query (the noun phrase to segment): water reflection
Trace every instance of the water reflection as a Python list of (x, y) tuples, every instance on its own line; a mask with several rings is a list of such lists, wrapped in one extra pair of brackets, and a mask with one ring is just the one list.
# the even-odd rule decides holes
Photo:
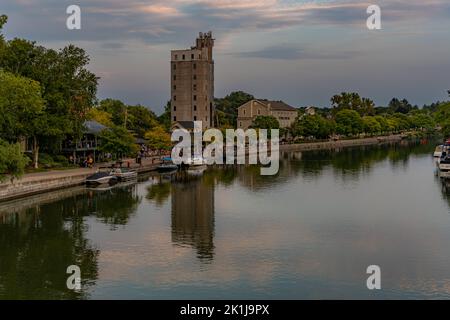
[[(0, 299), (83, 299), (88, 298), (88, 291), (95, 285), (98, 275), (98, 258), (100, 251), (87, 237), (89, 226), (85, 218), (92, 216), (114, 229), (119, 225), (126, 224), (135, 211), (141, 199), (136, 193), (135, 186), (118, 186), (117, 188), (104, 190), (88, 190), (83, 187), (63, 190), (0, 204)], [(81, 268), (82, 290), (76, 291), (67, 289), (66, 282), (68, 275), (65, 270), (71, 265), (77, 265)]]
[(214, 183), (208, 183), (204, 177), (192, 176), (185, 172), (180, 172), (173, 181), (171, 190), (172, 194), (171, 202), (172, 206), (172, 222), (171, 226), (172, 234), (172, 241), (176, 244), (193, 246), (197, 251), (197, 257), (203, 261), (213, 260), (214, 254)]
[[(277, 176), (261, 176), (259, 166), (212, 166), (201, 176), (191, 176), (184, 172), (168, 175), (148, 175), (136, 185), (121, 185), (113, 188), (88, 190), (83, 187), (65, 190), (0, 204), (0, 298), (45, 298), (80, 299), (105, 296), (140, 297), (198, 297), (209, 297), (224, 292), (220, 298), (240, 297), (247, 298), (288, 297), (355, 297), (366, 294), (364, 268), (376, 258), (386, 269), (386, 284), (404, 293), (408, 283), (417, 295), (429, 289), (435, 279), (445, 279), (445, 267), (450, 265), (450, 256), (445, 255), (441, 243), (447, 243), (450, 236), (442, 210), (450, 206), (450, 183), (433, 178), (430, 166), (434, 145), (417, 141), (409, 143), (305, 152), (282, 152)], [(80, 265), (82, 271), (83, 292), (66, 290), (66, 267), (72, 264)], [(360, 186), (351, 190), (340, 187), (355, 182)], [(414, 285), (418, 280), (424, 281), (422, 289)], [(341, 284), (357, 286), (354, 292)], [(383, 201), (370, 194), (374, 189)], [(437, 293), (441, 295), (447, 291), (439, 289)], [(433, 280), (422, 280), (427, 276)]]

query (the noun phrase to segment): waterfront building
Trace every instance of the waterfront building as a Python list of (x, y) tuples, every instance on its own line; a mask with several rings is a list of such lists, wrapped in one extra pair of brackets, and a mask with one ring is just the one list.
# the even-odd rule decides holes
[(194, 46), (189, 49), (171, 51), (171, 117), (172, 125), (178, 122), (197, 121), (202, 121), (202, 126), (204, 130), (214, 126), (214, 117), (215, 113), (214, 98), (214, 68), (213, 51), (214, 41), (211, 31), (207, 33), (200, 33)]
[(258, 116), (272, 116), (276, 118), (279, 122), (281, 128), (285, 128), (290, 127), (295, 120), (298, 114), (298, 110), (282, 101), (272, 101), (260, 99), (256, 99), (247, 102), (238, 108), (237, 127), (245, 130), (249, 128), (254, 120)]

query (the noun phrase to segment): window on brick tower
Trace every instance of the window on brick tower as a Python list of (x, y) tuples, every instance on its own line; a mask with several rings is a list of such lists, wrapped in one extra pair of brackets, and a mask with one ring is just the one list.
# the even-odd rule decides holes
[(173, 121), (176, 121), (176, 116), (174, 116), (173, 119)]
[(175, 61), (176, 60), (178, 59), (178, 55), (176, 53), (174, 57), (175, 57)]
[(195, 94), (193, 97), (194, 102), (195, 101), (197, 100), (197, 96)]
[(174, 106), (173, 109), (173, 111), (176, 111), (176, 106)]
[(173, 70), (176, 70), (176, 64), (173, 64)]
[(196, 63), (193, 64), (193, 69), (196, 69)]
[(195, 83), (193, 86), (193, 90), (197, 90), (197, 85)]
[(194, 59), (194, 54), (191, 54), (191, 59)]
[(197, 78), (197, 77), (194, 73), (193, 78), (195, 81)]
[(198, 120), (197, 119), (197, 116), (194, 116), (194, 121)]
[(176, 94), (173, 98), (174, 101), (176, 101)]
[(176, 79), (176, 75), (174, 75), (173, 78), (174, 82)]
[(176, 90), (176, 85), (175, 86), (174, 84), (173, 89)]
[(183, 53), (182, 58), (184, 61), (185, 59), (185, 55)]
[(197, 109), (197, 107), (198, 106), (194, 105), (194, 111), (198, 110)]

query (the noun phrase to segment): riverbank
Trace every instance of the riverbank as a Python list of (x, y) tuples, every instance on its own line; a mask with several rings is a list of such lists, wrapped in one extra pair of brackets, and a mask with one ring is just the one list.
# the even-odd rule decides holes
[[(65, 170), (55, 170), (44, 172), (25, 174), (20, 180), (8, 181), (0, 184), (0, 202), (42, 193), (80, 185), (84, 184), (86, 177), (93, 174), (98, 168), (80, 168)], [(380, 144), (397, 142), (405, 138), (405, 135), (393, 135), (389, 136), (384, 136), (358, 139), (331, 141), (294, 144), (284, 145), (280, 145), (280, 151), (303, 151), (340, 148)], [(134, 160), (130, 160), (130, 167), (141, 173), (153, 171), (160, 162), (158, 158), (147, 158), (142, 161), (141, 167)], [(99, 164), (99, 167), (103, 167), (107, 164)]]
[[(0, 202), (42, 193), (80, 185), (84, 184), (86, 177), (93, 174), (100, 168), (108, 166), (107, 164), (99, 164), (99, 167), (89, 168), (80, 168), (64, 170), (54, 170), (50, 171), (26, 174), (20, 179), (16, 179), (13, 181), (6, 181), (0, 184)], [(142, 165), (135, 164), (135, 160), (128, 160), (131, 168), (141, 173), (149, 172), (155, 170), (160, 161), (155, 158), (149, 158), (145, 159), (142, 159)]]
[(360, 146), (373, 145), (387, 143), (391, 143), (400, 141), (408, 136), (401, 134), (397, 134), (399, 135), (382, 136), (366, 138), (343, 140), (331, 141), (315, 142), (294, 144), (290, 144), (280, 145), (280, 151), (305, 151), (327, 149), (332, 149), (339, 148)]

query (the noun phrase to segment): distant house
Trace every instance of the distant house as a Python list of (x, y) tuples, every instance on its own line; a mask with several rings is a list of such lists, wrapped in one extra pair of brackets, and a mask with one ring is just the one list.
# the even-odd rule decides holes
[(89, 121), (85, 121), (83, 127), (84, 125), (83, 135), (81, 139), (67, 138), (62, 144), (61, 152), (69, 157), (72, 156), (74, 162), (82, 158), (86, 158), (88, 156), (92, 156), (96, 161), (100, 158), (101, 154), (98, 150), (98, 148), (101, 143), (100, 139), (98, 138), (101, 132), (105, 129), (107, 129), (107, 127), (95, 121), (91, 120)]
[(316, 111), (314, 107), (310, 106), (308, 107), (306, 107), (305, 112), (306, 115), (315, 115), (316, 113)]
[(255, 99), (248, 102), (239, 107), (238, 108), (237, 127), (245, 130), (249, 128), (254, 120), (258, 116), (272, 116), (276, 118), (279, 122), (281, 128), (290, 127), (295, 120), (298, 114), (298, 110), (282, 101), (278, 101), (260, 100)]

